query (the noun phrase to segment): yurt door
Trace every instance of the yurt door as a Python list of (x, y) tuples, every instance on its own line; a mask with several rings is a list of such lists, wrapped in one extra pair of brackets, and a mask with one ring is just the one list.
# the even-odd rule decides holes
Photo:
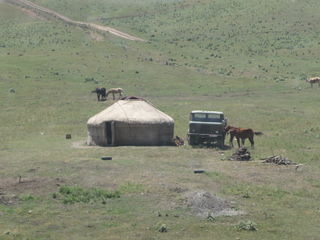
[(112, 136), (113, 132), (112, 134), (112, 122), (106, 122), (105, 125), (106, 123), (105, 129), (106, 133), (107, 143), (108, 145), (112, 145), (113, 144), (112, 139), (113, 139)]

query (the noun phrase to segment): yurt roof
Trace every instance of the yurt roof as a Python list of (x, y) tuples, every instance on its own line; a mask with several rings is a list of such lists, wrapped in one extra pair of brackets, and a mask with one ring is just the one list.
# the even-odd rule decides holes
[(134, 123), (147, 123), (151, 124), (158, 123), (174, 122), (174, 120), (169, 116), (156, 108), (146, 101), (141, 99), (132, 99), (130, 100), (120, 100), (110, 106), (104, 110), (90, 118), (87, 123), (89, 125), (99, 125), (104, 122), (108, 121), (112, 121)]

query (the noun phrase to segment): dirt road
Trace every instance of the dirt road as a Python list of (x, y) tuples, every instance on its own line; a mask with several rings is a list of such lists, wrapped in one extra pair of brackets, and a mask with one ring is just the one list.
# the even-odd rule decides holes
[(42, 14), (47, 14), (51, 16), (55, 17), (69, 24), (81, 27), (82, 28), (99, 31), (102, 32), (106, 32), (117, 36), (126, 39), (134, 41), (145, 41), (145, 40), (128, 34), (117, 30), (113, 28), (96, 24), (79, 21), (75, 21), (69, 18), (49, 9), (40, 6), (30, 1), (26, 0), (4, 0), (5, 2), (20, 6), (29, 8), (31, 11)]

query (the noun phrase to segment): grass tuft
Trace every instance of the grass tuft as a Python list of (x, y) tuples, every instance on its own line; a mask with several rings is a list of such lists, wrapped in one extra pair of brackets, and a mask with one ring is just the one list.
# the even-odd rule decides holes
[(19, 200), (24, 201), (31, 201), (35, 200), (35, 197), (33, 195), (29, 194), (24, 194), (26, 195), (21, 195), (19, 198)]
[(122, 193), (136, 193), (143, 192), (144, 190), (143, 185), (141, 184), (139, 184), (131, 182), (128, 182), (123, 184), (119, 187), (119, 191)]

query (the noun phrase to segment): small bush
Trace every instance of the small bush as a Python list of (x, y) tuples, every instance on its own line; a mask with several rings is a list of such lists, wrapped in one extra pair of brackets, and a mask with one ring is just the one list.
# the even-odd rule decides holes
[(30, 194), (26, 194), (28, 195), (23, 195), (18, 198), (22, 201), (30, 201), (35, 200), (35, 197)]
[(164, 224), (162, 224), (159, 229), (159, 232), (163, 232), (161, 233), (166, 232), (168, 231), (168, 230), (167, 226)]
[(246, 192), (241, 196), (244, 198), (251, 198), (251, 197), (248, 191)]
[(215, 216), (214, 218), (210, 213), (206, 219), (207, 221), (211, 222), (215, 222), (216, 220)]
[(95, 80), (93, 77), (89, 78), (91, 77), (86, 77), (85, 80), (85, 82), (94, 82)]
[(237, 229), (240, 230), (253, 231), (257, 231), (256, 224), (253, 222), (249, 220), (250, 221), (244, 222), (243, 221), (241, 222), (237, 225), (236, 226)]
[(59, 194), (54, 193), (52, 196), (54, 198), (60, 198), (64, 204), (73, 204), (77, 202), (88, 203), (101, 201), (104, 205), (106, 203), (106, 199), (115, 198), (119, 198), (121, 194), (117, 191), (112, 192), (100, 189), (95, 188), (89, 189), (84, 189), (80, 187), (62, 186), (59, 190)]

